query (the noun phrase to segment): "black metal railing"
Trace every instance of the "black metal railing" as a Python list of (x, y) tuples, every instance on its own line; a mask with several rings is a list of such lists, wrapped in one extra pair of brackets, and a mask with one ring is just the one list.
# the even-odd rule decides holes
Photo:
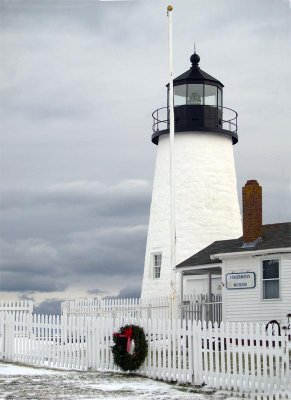
[(238, 126), (237, 120), (238, 116), (238, 113), (234, 110), (230, 108), (226, 107), (222, 107), (222, 128), (226, 130), (228, 130), (236, 134), (237, 134)]
[(161, 107), (163, 108), (156, 109), (152, 114), (153, 120), (153, 124), (152, 129), (154, 133), (159, 131), (162, 130), (169, 129), (169, 108), (167, 107)]
[[(154, 133), (164, 130), (169, 129), (169, 107), (163, 107), (156, 110), (152, 113), (153, 121), (152, 129)], [(237, 134), (238, 127), (237, 123), (238, 113), (234, 110), (230, 108), (226, 107), (222, 107), (222, 127), (220, 128), (231, 132)]]

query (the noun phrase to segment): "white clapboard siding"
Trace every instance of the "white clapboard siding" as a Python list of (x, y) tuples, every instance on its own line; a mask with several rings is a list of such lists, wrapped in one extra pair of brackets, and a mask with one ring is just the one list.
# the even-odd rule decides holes
[(267, 256), (253, 257), (249, 256), (241, 257), (233, 257), (223, 261), (223, 275), (245, 271), (251, 271), (255, 273), (256, 279), (256, 284), (254, 288), (246, 289), (228, 290), (225, 286), (222, 291), (223, 297), (224, 321), (239, 321), (267, 323), (269, 321), (274, 319), (280, 322), (286, 321), (286, 315), (291, 312), (291, 292), (290, 288), (291, 276), (291, 258), (290, 254), (281, 254), (280, 257), (275, 255), (270, 255), (268, 259), (276, 258), (280, 259), (279, 265), (280, 283), (280, 299), (271, 300), (263, 300), (262, 295), (263, 291), (262, 282), (262, 262)]
[(114, 318), (91, 316), (57, 316), (37, 315), (20, 312), (1, 313), (0, 314), (0, 360), (24, 363), (30, 365), (82, 370), (120, 371), (114, 363), (111, 348), (113, 344), (113, 333), (118, 331), (120, 327), (126, 324), (135, 324), (144, 328), (148, 345), (148, 355), (144, 363), (136, 373), (152, 378), (198, 385), (205, 385), (210, 388), (229, 390), (240, 395), (248, 395), (265, 396), (264, 399), (285, 399), (284, 395), (291, 391), (291, 379), (290, 368), (291, 346), (290, 333), (280, 335), (272, 330), (271, 325), (266, 332), (265, 325), (248, 323), (212, 323), (181, 320), (118, 317)]

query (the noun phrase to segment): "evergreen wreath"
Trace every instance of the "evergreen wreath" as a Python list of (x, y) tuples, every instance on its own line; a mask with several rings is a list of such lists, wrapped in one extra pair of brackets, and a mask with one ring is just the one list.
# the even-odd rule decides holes
[[(134, 325), (126, 325), (121, 327), (117, 333), (113, 333), (113, 339), (114, 345), (112, 346), (112, 350), (114, 361), (122, 370), (127, 371), (133, 371), (139, 368), (144, 361), (146, 357), (148, 352), (148, 348), (147, 343), (143, 329), (141, 327)], [(129, 352), (131, 341), (132, 339), (134, 342), (134, 349), (132, 354)]]

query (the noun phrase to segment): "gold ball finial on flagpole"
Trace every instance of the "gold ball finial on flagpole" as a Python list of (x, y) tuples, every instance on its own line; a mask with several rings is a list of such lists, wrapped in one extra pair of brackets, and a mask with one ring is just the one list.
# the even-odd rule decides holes
[(169, 12), (173, 11), (173, 6), (172, 5), (168, 5), (167, 10)]

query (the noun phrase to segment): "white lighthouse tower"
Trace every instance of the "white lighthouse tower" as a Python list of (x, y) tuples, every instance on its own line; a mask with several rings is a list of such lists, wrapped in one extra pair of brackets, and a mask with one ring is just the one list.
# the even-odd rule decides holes
[[(237, 113), (223, 106), (223, 84), (199, 68), (200, 57), (195, 52), (190, 59), (192, 67), (173, 81), (174, 88), (175, 150), (174, 162), (176, 247), (176, 265), (215, 241), (242, 236), (241, 219), (236, 184), (236, 176), (233, 151), (233, 145), (237, 143)], [(153, 113), (154, 120), (152, 141), (157, 147), (156, 165), (150, 213), (142, 290), (142, 297), (145, 298), (170, 295), (173, 276), (171, 264), (171, 214), (169, 128), (169, 84), (168, 89), (168, 106)]]

